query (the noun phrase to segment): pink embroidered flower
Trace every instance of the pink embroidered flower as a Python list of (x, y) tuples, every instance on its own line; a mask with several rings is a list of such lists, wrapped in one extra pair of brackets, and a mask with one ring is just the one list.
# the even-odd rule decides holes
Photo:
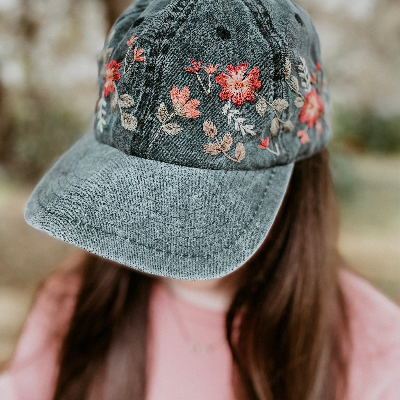
[(103, 89), (104, 96), (106, 99), (109, 95), (109, 94), (114, 92), (114, 86), (113, 82), (115, 81), (119, 81), (121, 79), (121, 75), (118, 71), (121, 66), (121, 63), (119, 63), (115, 60), (112, 60), (112, 61), (106, 64), (105, 69), (106, 73), (106, 77), (104, 79), (105, 83)]
[(297, 132), (297, 136), (300, 138), (300, 142), (301, 144), (305, 144), (311, 141), (306, 131), (302, 130), (301, 130)]
[(317, 71), (321, 71), (321, 66), (320, 62), (316, 62), (315, 67)]
[(320, 135), (323, 133), (323, 126), (321, 122), (317, 122), (316, 124), (317, 134)]
[(135, 47), (134, 50), (134, 60), (137, 61), (145, 61), (146, 59), (146, 57), (144, 56), (140, 56), (143, 54), (144, 50), (145, 49), (139, 49), (141, 50), (137, 51), (137, 47)]
[(215, 77), (215, 81), (223, 88), (219, 95), (221, 100), (228, 100), (232, 98), (233, 103), (237, 106), (242, 105), (245, 101), (254, 102), (254, 95), (253, 91), (258, 90), (261, 86), (261, 81), (258, 80), (259, 70), (257, 67), (252, 68), (244, 80), (243, 77), (248, 67), (248, 63), (242, 63), (235, 68), (233, 65), (228, 65), (226, 69), (230, 76), (224, 73), (220, 73)]
[(129, 41), (127, 41), (128, 48), (129, 47), (131, 47), (133, 43), (138, 37), (134, 36), (133, 35)]
[(218, 69), (219, 65), (220, 64), (218, 64), (214, 66), (210, 63), (208, 67), (204, 67), (204, 70), (210, 75), (212, 74)]
[(171, 100), (174, 107), (174, 111), (176, 115), (182, 116), (193, 119), (198, 117), (201, 113), (195, 108), (200, 104), (199, 100), (195, 99), (188, 101), (190, 96), (190, 92), (189, 87), (185, 86), (184, 88), (180, 90), (175, 86), (170, 91)]
[(300, 112), (299, 119), (301, 123), (307, 123), (308, 127), (312, 128), (322, 116), (324, 109), (324, 105), (321, 99), (316, 90), (317, 89), (313, 89), (305, 95), (305, 102)]
[(196, 73), (199, 71), (201, 65), (201, 61), (197, 62), (199, 63), (197, 65), (194, 59), (190, 59), (190, 61), (193, 67), (193, 69), (189, 68), (190, 67), (185, 67), (185, 70), (189, 72)]
[(315, 84), (316, 82), (316, 75), (314, 72), (310, 78), (310, 82), (311, 84)]
[(258, 145), (258, 148), (261, 149), (267, 149), (269, 145), (269, 140), (270, 140), (268, 136), (266, 139), (260, 139), (260, 141), (261, 145)]

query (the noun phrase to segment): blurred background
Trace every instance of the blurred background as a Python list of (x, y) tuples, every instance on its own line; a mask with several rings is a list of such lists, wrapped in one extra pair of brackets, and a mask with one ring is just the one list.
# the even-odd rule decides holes
[[(79, 250), (32, 228), (24, 222), (23, 211), (29, 195), (41, 176), (74, 141), (92, 127), (95, 104), (98, 96), (96, 60), (102, 48), (105, 37), (114, 21), (132, 1), (125, 0), (0, 0), (0, 364), (10, 356), (39, 283), (66, 258)], [(335, 136), (330, 144), (332, 170), (341, 212), (340, 250), (347, 262), (396, 303), (400, 305), (400, 0), (297, 0), (298, 4), (307, 10), (315, 22), (321, 41), (323, 67), (331, 88), (331, 126)]]

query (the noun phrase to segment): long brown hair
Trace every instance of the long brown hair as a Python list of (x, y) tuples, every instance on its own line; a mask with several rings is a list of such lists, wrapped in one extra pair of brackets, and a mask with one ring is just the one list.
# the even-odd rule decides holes
[[(341, 263), (337, 250), (337, 210), (330, 174), (327, 149), (312, 157), (296, 162), (287, 193), (270, 232), (257, 252), (235, 273), (235, 294), (226, 317), (226, 336), (233, 355), (234, 365), (232, 382), (238, 400), (323, 400), (345, 399), (347, 372), (345, 345), (349, 336), (345, 300), (339, 284), (339, 270)], [(152, 284), (158, 278), (132, 270), (120, 265), (93, 255), (88, 255), (83, 270), (83, 281), (69, 329), (62, 346), (60, 370), (54, 400), (144, 400), (146, 391), (145, 375), (147, 310)], [(233, 328), (238, 318), (240, 322), (238, 336)]]

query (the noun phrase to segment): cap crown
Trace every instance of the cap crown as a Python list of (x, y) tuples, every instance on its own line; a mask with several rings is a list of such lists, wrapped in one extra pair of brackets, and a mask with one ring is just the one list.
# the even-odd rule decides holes
[(324, 148), (331, 134), (324, 117), (328, 107), (329, 92), (321, 68), (319, 39), (310, 17), (304, 10), (289, 0), (154, 0), (140, 13), (140, 4), (134, 4), (118, 19), (106, 40), (99, 62), (99, 85), (100, 97), (95, 116), (94, 127), (97, 140), (114, 147), (129, 155), (181, 165), (208, 169), (239, 170), (263, 169), (286, 164), (309, 156)]

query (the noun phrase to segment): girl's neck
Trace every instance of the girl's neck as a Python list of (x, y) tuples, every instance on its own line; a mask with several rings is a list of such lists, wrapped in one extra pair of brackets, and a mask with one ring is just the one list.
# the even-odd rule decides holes
[(226, 312), (230, 305), (233, 296), (236, 290), (239, 272), (235, 272), (221, 278), (199, 281), (193, 281), (168, 278), (161, 278), (161, 282), (176, 296), (187, 302), (203, 308), (215, 311)]

